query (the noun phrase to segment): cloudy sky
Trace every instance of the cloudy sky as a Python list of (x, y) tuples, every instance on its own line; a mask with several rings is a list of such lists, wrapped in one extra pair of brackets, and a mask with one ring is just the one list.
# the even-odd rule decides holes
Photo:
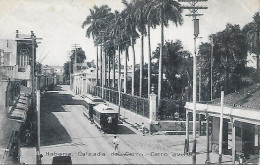
[[(81, 29), (81, 24), (89, 14), (89, 9), (95, 5), (99, 6), (103, 4), (106, 4), (114, 10), (122, 10), (124, 7), (120, 0), (7, 0), (0, 0), (0, 39), (15, 39), (15, 30), (19, 30), (20, 33), (29, 34), (33, 30), (37, 37), (43, 38), (37, 50), (37, 60), (44, 64), (53, 65), (58, 65), (62, 66), (65, 61), (68, 60), (68, 53), (66, 53), (72, 49), (72, 44), (79, 44), (86, 53), (87, 59), (89, 61), (95, 59), (96, 49), (91, 38), (89, 39), (85, 37), (85, 33), (86, 29)], [(260, 5), (260, 0), (208, 0), (208, 2), (204, 2), (199, 4), (208, 6), (208, 10), (200, 10), (199, 12), (203, 14), (200, 18), (200, 37), (199, 42), (203, 42), (208, 41), (208, 35), (224, 29), (227, 23), (238, 24), (242, 27), (247, 23), (251, 21), (255, 12), (259, 11)], [(177, 27), (171, 24), (165, 31), (165, 40), (173, 40), (180, 39), (183, 43), (185, 49), (193, 51), (193, 30), (192, 19), (189, 17), (185, 17), (183, 26)], [(160, 28), (151, 31), (152, 35), (152, 50), (154, 50), (160, 41)], [(136, 59), (138, 64), (141, 46), (139, 40), (136, 45)], [(145, 59), (147, 56), (147, 38), (145, 38)], [(44, 55), (46, 57), (43, 61)]]

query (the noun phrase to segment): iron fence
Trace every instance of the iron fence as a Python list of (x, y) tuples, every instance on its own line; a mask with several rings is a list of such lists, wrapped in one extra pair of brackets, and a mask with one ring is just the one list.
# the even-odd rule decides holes
[[(148, 118), (149, 118), (149, 102), (148, 98), (144, 98), (127, 94), (121, 93), (121, 97), (120, 102), (122, 107), (132, 112)], [(99, 86), (93, 86), (94, 90), (91, 91), (94, 91), (90, 94), (97, 96), (98, 96), (111, 103), (118, 105), (119, 101), (119, 96), (118, 91), (112, 89), (104, 88), (104, 97), (102, 97), (102, 88)]]

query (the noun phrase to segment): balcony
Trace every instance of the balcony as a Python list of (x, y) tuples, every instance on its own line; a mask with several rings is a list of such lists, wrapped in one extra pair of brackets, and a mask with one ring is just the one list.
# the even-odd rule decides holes
[(17, 65), (13, 66), (0, 66), (0, 70), (1, 76), (10, 78), (15, 79), (26, 80), (30, 79), (30, 67), (29, 65), (25, 67), (22, 68), (17, 66)]

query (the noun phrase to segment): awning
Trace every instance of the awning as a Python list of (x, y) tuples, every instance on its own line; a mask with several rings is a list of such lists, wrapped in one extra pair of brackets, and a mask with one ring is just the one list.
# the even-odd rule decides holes
[(21, 123), (25, 122), (27, 115), (26, 116), (26, 111), (24, 110), (18, 109), (14, 109), (10, 114), (8, 117), (9, 119), (18, 121), (19, 122), (23, 122)]

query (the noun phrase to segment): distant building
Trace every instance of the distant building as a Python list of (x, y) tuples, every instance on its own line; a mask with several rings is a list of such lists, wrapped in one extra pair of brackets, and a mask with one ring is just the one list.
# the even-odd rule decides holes
[(54, 70), (54, 72), (57, 77), (57, 84), (63, 84), (64, 82), (64, 68), (61, 66), (52, 66)]
[(50, 75), (55, 76), (56, 79), (54, 79), (58, 82), (54, 82), (58, 84), (63, 84), (63, 75), (64, 71), (63, 67), (59, 66), (50, 66), (46, 65), (42, 67), (42, 74), (45, 75)]

